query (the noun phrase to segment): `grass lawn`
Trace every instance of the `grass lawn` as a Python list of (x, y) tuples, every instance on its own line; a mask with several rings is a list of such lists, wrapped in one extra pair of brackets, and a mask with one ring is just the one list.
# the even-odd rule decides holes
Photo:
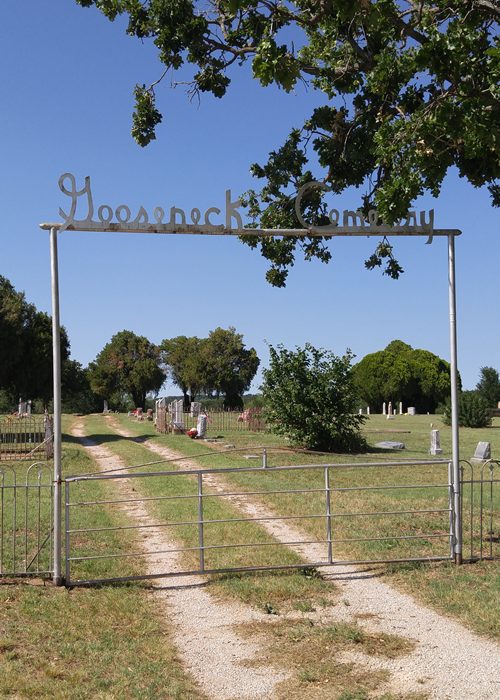
[[(182, 435), (157, 435), (151, 423), (138, 423), (121, 415), (121, 424), (139, 436), (153, 436), (156, 441), (189, 456), (195, 456), (203, 467), (259, 466), (260, 461), (248, 462), (241, 453), (223, 454), (219, 452), (228, 443), (258, 454), (257, 446), (268, 445), (268, 465), (326, 463), (332, 464), (387, 461), (403, 458), (410, 461), (428, 459), (431, 426), (440, 429), (444, 458), (451, 457), (451, 430), (436, 416), (397, 416), (392, 422), (381, 416), (371, 416), (365, 425), (366, 435), (370, 444), (384, 440), (397, 440), (405, 443), (405, 449), (397, 453), (377, 450), (374, 446), (369, 454), (352, 456), (340, 455), (285, 454), (270, 448), (286, 448), (286, 440), (268, 434), (228, 433), (221, 435), (218, 443), (211, 446), (190, 440)], [(499, 609), (494, 602), (500, 592), (500, 579), (497, 562), (484, 561), (457, 567), (450, 563), (386, 565), (383, 569), (385, 576), (426, 603), (447, 614), (453, 615), (480, 633), (498, 637), (500, 626)], [(354, 485), (365, 486), (402, 486), (415, 483), (417, 489), (386, 489), (358, 492), (339, 492), (335, 497), (335, 507), (340, 514), (360, 510), (381, 510), (446, 509), (448, 501), (446, 486), (447, 466), (409, 468), (332, 470), (331, 484), (340, 488)], [(379, 542), (339, 543), (333, 554), (339, 558), (354, 556), (379, 557), (448, 555), (449, 514), (436, 512), (415, 516), (405, 514), (366, 519), (339, 518), (336, 524), (336, 538), (347, 539), (360, 535), (386, 536), (398, 531), (420, 533), (421, 537), (399, 543), (389, 539)], [(306, 512), (303, 496), (287, 496), (271, 493), (260, 499), (278, 512), (290, 515), (307, 512), (324, 512), (324, 494), (309, 494)], [(303, 485), (321, 487), (323, 477), (321, 469), (317, 474), (307, 472), (268, 472), (260, 483), (262, 490), (299, 488)], [(500, 421), (497, 417), (490, 428), (477, 430), (460, 429), (461, 459), (472, 457), (478, 440), (491, 442), (493, 457), (500, 455)], [(240, 489), (255, 490), (255, 482), (247, 471), (237, 474), (229, 472), (226, 478)], [(301, 520), (304, 529), (314, 537), (324, 538), (324, 520)], [(497, 486), (494, 507), (494, 522), (498, 528), (499, 495)], [(465, 556), (471, 535), (467, 532), (468, 519), (464, 512)], [(150, 456), (137, 453), (136, 463), (149, 460)], [(435, 539), (424, 536), (431, 533), (442, 535)], [(497, 542), (493, 553), (499, 555)]]
[[(12, 579), (0, 583), (0, 696), (20, 698), (166, 698), (200, 698), (204, 697), (182, 667), (168, 629), (161, 619), (146, 588), (135, 586), (67, 590), (46, 585), (39, 578), (23, 581)], [(63, 464), (65, 471), (88, 472), (94, 470), (94, 465), (85, 453), (72, 440), (64, 439)], [(120, 523), (120, 514), (111, 510), (96, 510), (86, 524), (92, 526), (112, 526)], [(124, 552), (131, 544), (127, 533), (114, 533), (113, 547)], [(93, 482), (93, 498), (105, 498), (107, 485)], [(87, 575), (97, 574), (96, 563), (87, 563)], [(80, 545), (85, 549), (89, 544), (83, 540)]]

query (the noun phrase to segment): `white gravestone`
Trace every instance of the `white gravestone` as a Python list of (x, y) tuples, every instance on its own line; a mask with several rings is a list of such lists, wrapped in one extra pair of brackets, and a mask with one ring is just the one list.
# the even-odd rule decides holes
[(431, 437), (430, 454), (434, 456), (437, 455), (442, 454), (443, 450), (441, 449), (440, 442), (440, 431), (434, 428), (431, 432)]
[(388, 407), (388, 415), (393, 415), (392, 406), (392, 402), (389, 402)]
[(405, 449), (405, 444), (401, 442), (393, 441), (382, 441), (375, 444), (375, 447), (383, 449), (389, 449), (396, 450)]
[(491, 459), (491, 446), (489, 442), (478, 442), (474, 455), (471, 459), (471, 461), (477, 463), (481, 463), (490, 459)]
[(403, 406), (402, 402), (399, 402), (399, 415), (403, 415)]
[(412, 415), (412, 416), (416, 415), (416, 411), (415, 407), (408, 407), (408, 412), (407, 410), (408, 415)]
[(192, 417), (196, 417), (200, 414), (201, 408), (201, 403), (199, 402), (193, 402), (195, 401), (191, 402), (190, 411)]
[(207, 428), (207, 415), (202, 412), (198, 415), (197, 426), (197, 438), (204, 438), (206, 434)]
[(386, 413), (386, 404), (384, 401), (383, 406), (382, 414), (385, 415), (386, 415), (387, 411)]
[(184, 431), (183, 410), (183, 399), (179, 399), (172, 402), (169, 407), (171, 412), (172, 418), (172, 426), (174, 430), (180, 431)]

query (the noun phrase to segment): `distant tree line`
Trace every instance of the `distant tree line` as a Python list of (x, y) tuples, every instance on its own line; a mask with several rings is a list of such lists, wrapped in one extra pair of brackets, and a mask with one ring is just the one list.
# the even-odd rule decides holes
[[(84, 413), (102, 410), (104, 400), (108, 401), (110, 408), (121, 410), (131, 407), (145, 407), (147, 396), (156, 396), (168, 376), (183, 393), (186, 408), (199, 396), (221, 398), (226, 407), (238, 408), (243, 405), (243, 394), (249, 387), (257, 371), (260, 361), (254, 348), (245, 348), (242, 335), (233, 328), (216, 328), (205, 338), (180, 336), (164, 340), (157, 345), (127, 329), (116, 333), (86, 368), (70, 358), (70, 343), (66, 329), (61, 327), (61, 363), (63, 411)], [(50, 316), (27, 301), (24, 293), (16, 290), (8, 280), (0, 275), (0, 411), (5, 412), (15, 409), (20, 398), (33, 400), (39, 410), (50, 405), (53, 393), (52, 344), (52, 321)]]
[[(52, 320), (48, 314), (37, 310), (34, 304), (27, 302), (24, 293), (17, 291), (6, 277), (0, 276), (0, 410), (5, 412), (17, 406), (19, 398), (37, 400), (41, 409), (48, 406), (53, 394), (52, 349)], [(93, 404), (86, 374), (79, 362), (70, 359), (70, 344), (66, 330), (61, 327), (61, 363), (63, 392), (69, 404), (80, 401), (81, 408), (92, 410), (95, 406), (95, 396)]]
[(148, 393), (157, 394), (168, 376), (183, 393), (185, 410), (189, 410), (190, 403), (200, 397), (209, 398), (222, 396), (225, 408), (241, 408), (243, 404), (243, 394), (249, 387), (257, 371), (260, 361), (254, 348), (246, 349), (242, 336), (232, 326), (228, 329), (217, 328), (209, 333), (207, 338), (180, 336), (163, 340), (158, 346), (126, 329), (115, 335), (89, 366), (90, 385), (94, 393), (115, 404), (124, 394), (130, 396), (135, 406), (144, 407)]
[[(282, 347), (270, 348), (271, 362), (269, 369), (264, 371), (263, 395), (258, 402), (264, 403), (274, 426), (282, 424), (287, 413), (294, 439), (310, 445), (349, 445), (359, 450), (358, 423), (347, 420), (345, 431), (337, 412), (347, 416), (355, 412), (361, 401), (375, 412), (381, 410), (383, 402), (403, 403), (405, 407), (414, 406), (418, 412), (434, 412), (445, 405), (450, 393), (450, 367), (447, 362), (427, 350), (415, 349), (400, 340), (394, 340), (383, 350), (368, 355), (351, 368), (352, 356), (348, 351), (342, 359), (308, 344), (294, 353)], [(196, 398), (211, 402), (221, 400), (225, 408), (243, 408), (243, 398), (256, 374), (260, 361), (254, 348), (246, 348), (241, 334), (233, 326), (226, 329), (218, 327), (205, 338), (177, 336), (155, 344), (129, 330), (117, 332), (86, 368), (70, 358), (70, 344), (66, 330), (61, 327), (61, 347), (63, 411), (84, 413), (101, 410), (105, 399), (112, 409), (122, 410), (131, 407), (145, 407), (147, 398), (156, 396), (168, 376), (182, 393), (186, 410)], [(27, 301), (23, 292), (18, 292), (6, 278), (0, 276), (0, 412), (16, 408), (19, 397), (35, 400), (40, 408), (48, 407), (52, 396), (52, 329), (50, 316)], [(489, 416), (500, 400), (500, 379), (498, 371), (491, 367), (482, 367), (475, 391), (461, 393), (461, 413), (464, 425), (471, 425), (471, 415)], [(314, 423), (317, 418), (316, 435), (305, 438), (302, 434), (305, 423)]]

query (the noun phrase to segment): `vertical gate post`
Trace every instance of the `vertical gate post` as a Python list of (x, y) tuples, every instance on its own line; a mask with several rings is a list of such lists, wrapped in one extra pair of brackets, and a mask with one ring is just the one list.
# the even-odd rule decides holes
[(199, 555), (200, 569), (203, 573), (205, 567), (204, 556), (204, 539), (203, 516), (203, 492), (202, 473), (198, 471), (198, 522), (199, 544)]
[(326, 506), (326, 514), (327, 534), (328, 556), (328, 562), (332, 563), (333, 559), (332, 556), (332, 534), (331, 511), (331, 496), (329, 474), (329, 468), (327, 465), (325, 468), (325, 484)]
[(462, 560), (462, 526), (461, 519), (460, 486), (459, 441), (458, 382), (457, 357), (456, 305), (455, 266), (455, 252), (454, 235), (448, 234), (448, 262), (449, 284), (449, 312), (450, 356), (451, 405), (452, 449), (453, 479), (453, 496), (454, 530), (453, 534), (455, 563), (460, 564)]
[(67, 586), (70, 580), (70, 483), (66, 480), (65, 487), (65, 581)]
[(62, 524), (61, 515), (61, 478), (62, 474), (61, 465), (61, 373), (60, 340), (59, 291), (58, 264), (57, 235), (58, 230), (55, 226), (50, 228), (51, 284), (52, 310), (53, 379), (53, 405), (54, 427), (54, 462), (53, 483), (54, 491), (53, 528), (54, 532), (53, 543), (53, 581), (55, 585), (62, 585), (61, 567), (62, 537), (61, 528)]

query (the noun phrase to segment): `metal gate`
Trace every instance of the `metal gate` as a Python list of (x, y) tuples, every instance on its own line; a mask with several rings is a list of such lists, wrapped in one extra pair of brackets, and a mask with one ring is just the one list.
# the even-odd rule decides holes
[(53, 571), (52, 551), (53, 523), (53, 498), (52, 467), (44, 463), (34, 463), (24, 472), (19, 464), (15, 466), (0, 464), (0, 576), (11, 577), (33, 575), (50, 575)]
[(464, 556), (471, 561), (500, 558), (500, 486), (500, 460), (476, 463), (463, 460), (460, 464), (461, 468), (461, 493), (462, 521), (464, 533)]
[(456, 524), (451, 462), (447, 460), (400, 462), (231, 468), (90, 475), (70, 477), (65, 480), (65, 525), (66, 553), (65, 582), (69, 586), (160, 577), (353, 564), (453, 560)]

